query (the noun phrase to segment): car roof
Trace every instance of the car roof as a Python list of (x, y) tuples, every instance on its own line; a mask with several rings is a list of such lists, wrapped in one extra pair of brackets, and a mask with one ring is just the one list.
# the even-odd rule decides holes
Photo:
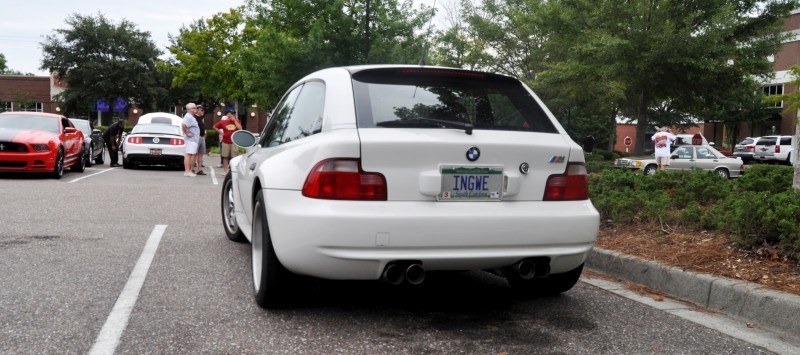
[(180, 126), (182, 122), (182, 118), (176, 115), (171, 113), (161, 112), (153, 112), (141, 116), (136, 124), (164, 124), (175, 125)]
[(41, 116), (50, 117), (58, 119), (65, 118), (67, 117), (62, 116), (64, 115), (41, 112), (18, 111), (17, 111), (7, 111), (9, 112), (4, 112), (0, 113), (0, 115), (22, 115), (37, 116)]

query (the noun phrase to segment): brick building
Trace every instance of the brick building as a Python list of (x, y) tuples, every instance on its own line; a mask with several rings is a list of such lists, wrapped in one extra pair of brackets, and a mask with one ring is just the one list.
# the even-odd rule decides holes
[[(63, 91), (66, 86), (55, 74), (51, 76), (34, 76), (0, 75), (0, 111), (29, 111), (61, 114), (62, 110), (59, 103), (52, 98)], [(135, 125), (140, 117), (147, 112), (134, 105), (128, 108), (127, 113), (114, 112), (113, 116), (109, 112), (97, 111), (96, 107), (88, 107), (84, 110), (77, 113), (74, 117), (89, 119), (97, 125), (107, 125), (125, 115), (129, 127)], [(255, 132), (260, 132), (266, 123), (269, 114), (255, 106), (249, 107), (240, 106), (240, 118), (248, 130)], [(217, 107), (206, 110), (205, 125), (209, 129), (223, 116), (224, 107)], [(183, 117), (183, 109), (181, 105), (176, 105), (170, 112)]]
[(0, 75), (0, 108), (6, 111), (29, 111), (55, 113), (59, 112), (58, 104), (52, 100), (53, 96), (61, 91), (55, 84), (53, 78), (45, 76), (32, 76)]
[[(800, 65), (800, 9), (796, 9), (791, 12), (791, 16), (785, 20), (783, 28), (785, 34), (789, 34), (789, 38), (784, 41), (781, 50), (773, 57), (768, 58), (773, 62), (774, 78), (762, 83), (762, 88), (767, 95), (787, 94), (797, 90), (797, 86), (787, 84), (793, 80), (788, 69), (795, 65)], [(792, 135), (796, 132), (794, 122), (798, 112), (794, 110), (790, 112), (785, 111), (764, 122), (743, 122), (729, 132), (730, 128), (718, 122), (707, 122), (703, 134), (711, 141), (722, 141), (723, 137), (734, 136), (737, 142), (746, 137), (753, 136), (776, 135)], [(776, 107), (785, 108), (784, 103), (778, 103)]]

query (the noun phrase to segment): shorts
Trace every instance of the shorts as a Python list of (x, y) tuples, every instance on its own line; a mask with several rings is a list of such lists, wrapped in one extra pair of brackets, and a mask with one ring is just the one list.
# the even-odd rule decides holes
[(197, 152), (198, 147), (198, 143), (196, 142), (187, 140), (185, 144), (186, 155), (187, 154), (196, 154)]
[(237, 156), (237, 148), (231, 143), (222, 143), (221, 156), (225, 158), (232, 158), (236, 156)]
[(656, 157), (656, 162), (658, 165), (669, 166), (670, 164), (670, 158), (668, 157)]
[(207, 152), (206, 146), (205, 137), (201, 136), (198, 142), (197, 154), (206, 154)]

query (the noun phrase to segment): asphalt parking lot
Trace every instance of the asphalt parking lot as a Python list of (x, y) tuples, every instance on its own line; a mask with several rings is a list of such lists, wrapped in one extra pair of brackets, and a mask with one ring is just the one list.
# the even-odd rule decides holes
[[(516, 299), (504, 279), (483, 272), (433, 274), (421, 288), (397, 288), (378, 282), (361, 282), (309, 280), (295, 308), (268, 311), (257, 307), (252, 298), (249, 245), (229, 242), (222, 229), (219, 209), (220, 169), (206, 167), (207, 176), (183, 177), (180, 170), (148, 168), (130, 170), (93, 165), (82, 174), (68, 173), (60, 180), (37, 177), (0, 174), (0, 226), (0, 314), (0, 350), (10, 353), (144, 353), (273, 353), (278, 352), (333, 353), (752, 353), (792, 352), (796, 345), (756, 329), (750, 330), (734, 321), (723, 326), (738, 329), (731, 332), (669, 313), (628, 295), (622, 296), (608, 285), (588, 277), (560, 298)], [(671, 305), (707, 318), (709, 314), (686, 305)]]

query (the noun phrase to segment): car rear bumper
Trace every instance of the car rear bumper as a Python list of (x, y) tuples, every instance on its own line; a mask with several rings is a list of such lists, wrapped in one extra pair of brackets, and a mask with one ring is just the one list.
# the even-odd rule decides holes
[(36, 152), (32, 153), (4, 153), (0, 154), (0, 171), (17, 172), (49, 172), (54, 170), (55, 162), (55, 154), (52, 152)]
[(373, 202), (320, 200), (303, 197), (299, 191), (285, 190), (264, 190), (273, 245), (280, 260), (291, 272), (330, 279), (378, 279), (387, 263), (398, 260), (419, 260), (426, 270), (465, 270), (502, 268), (528, 257), (548, 257), (551, 261), (551, 272), (558, 273), (569, 271), (580, 265), (594, 245), (599, 226), (599, 214), (590, 201), (543, 202), (539, 201), (472, 202), (396, 201)]
[[(184, 161), (185, 146), (171, 146), (152, 144), (134, 144), (126, 143), (124, 150), (124, 161), (148, 164), (182, 164)], [(156, 155), (153, 154), (154, 150), (160, 150), (160, 154)]]

